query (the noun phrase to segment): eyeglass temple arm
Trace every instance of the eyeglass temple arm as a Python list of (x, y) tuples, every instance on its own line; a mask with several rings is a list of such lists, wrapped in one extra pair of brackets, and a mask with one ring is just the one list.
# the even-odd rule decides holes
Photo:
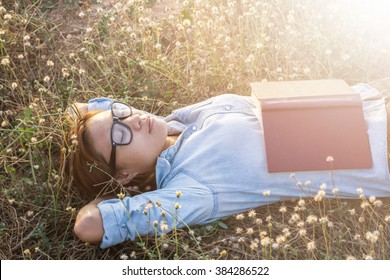
[(110, 157), (109, 166), (112, 172), (115, 173), (115, 169), (116, 157), (116, 145), (113, 141), (112, 146), (112, 151)]

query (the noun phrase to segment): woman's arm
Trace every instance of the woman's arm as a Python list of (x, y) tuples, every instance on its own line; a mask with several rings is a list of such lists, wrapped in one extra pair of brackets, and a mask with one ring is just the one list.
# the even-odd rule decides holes
[(141, 236), (160, 234), (169, 232), (176, 228), (182, 228), (191, 225), (204, 223), (213, 220), (215, 215), (216, 207), (215, 197), (209, 188), (203, 186), (194, 181), (190, 182), (187, 180), (187, 186), (185, 186), (183, 181), (177, 182), (180, 187), (176, 188), (172, 186), (121, 199), (112, 199), (101, 202), (98, 206), (103, 224), (103, 236), (97, 236), (101, 239), (100, 247), (104, 249), (130, 239), (133, 240), (137, 237)]
[(79, 212), (76, 218), (75, 226), (74, 227), (74, 231), (77, 237), (82, 241), (94, 244), (99, 243), (102, 239), (104, 233), (102, 217), (99, 209), (97, 206), (98, 203), (104, 199), (102, 198), (98, 198), (83, 207)]

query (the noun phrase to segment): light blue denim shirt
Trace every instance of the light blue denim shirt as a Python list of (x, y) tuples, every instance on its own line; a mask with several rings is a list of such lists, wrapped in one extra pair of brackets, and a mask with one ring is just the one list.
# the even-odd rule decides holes
[[(333, 197), (336, 190), (339, 197), (358, 198), (356, 188), (362, 188), (365, 195), (390, 196), (390, 183), (387, 162), (386, 113), (383, 99), (376, 90), (361, 83), (353, 88), (361, 94), (364, 101), (364, 112), (367, 123), (374, 168), (362, 170), (334, 170), (331, 177), (329, 171), (286, 173), (268, 173), (267, 168), (261, 116), (250, 97), (234, 95), (221, 95), (193, 105), (176, 110), (166, 118), (171, 133), (181, 132), (177, 142), (162, 153), (157, 160), (156, 168), (157, 190), (122, 199), (113, 199), (104, 201), (98, 204), (103, 219), (104, 235), (100, 247), (105, 248), (139, 236), (171, 231), (175, 227), (180, 228), (197, 224), (203, 224), (260, 206), (287, 199), (316, 195), (321, 185), (326, 187), (326, 195)], [(90, 109), (107, 109), (110, 100), (103, 98), (90, 100)]]

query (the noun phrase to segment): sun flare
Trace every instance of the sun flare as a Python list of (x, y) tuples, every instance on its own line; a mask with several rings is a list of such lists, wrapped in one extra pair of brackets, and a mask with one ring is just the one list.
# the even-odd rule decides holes
[(366, 0), (344, 0), (340, 1), (335, 1), (336, 9), (338, 8), (341, 16), (345, 16), (346, 20), (355, 25), (354, 28), (361, 28), (366, 30), (368, 29), (375, 33), (382, 32), (390, 27), (390, 1), (384, 0), (376, 0), (372, 1)]

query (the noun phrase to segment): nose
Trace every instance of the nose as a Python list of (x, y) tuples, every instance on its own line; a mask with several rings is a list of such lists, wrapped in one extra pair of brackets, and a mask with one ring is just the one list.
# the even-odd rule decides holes
[(142, 127), (142, 121), (147, 117), (139, 114), (135, 114), (125, 119), (121, 120), (121, 122), (127, 125), (134, 131), (140, 130)]

